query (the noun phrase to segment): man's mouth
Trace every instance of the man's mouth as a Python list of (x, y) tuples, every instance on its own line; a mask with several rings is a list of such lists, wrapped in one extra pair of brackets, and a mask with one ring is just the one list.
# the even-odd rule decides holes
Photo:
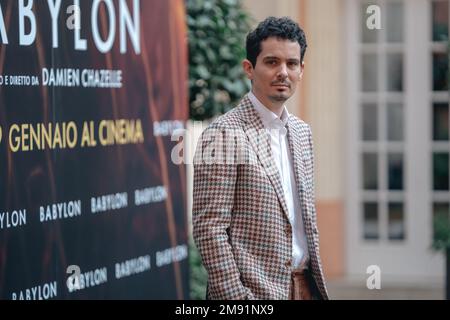
[(280, 88), (288, 88), (290, 87), (289, 84), (284, 84), (276, 83), (271, 86), (274, 86)]

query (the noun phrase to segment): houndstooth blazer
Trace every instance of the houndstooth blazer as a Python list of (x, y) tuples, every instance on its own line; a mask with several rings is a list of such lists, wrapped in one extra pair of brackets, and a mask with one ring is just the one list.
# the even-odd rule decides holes
[[(292, 228), (287, 215), (287, 209), (280, 177), (271, 153), (269, 137), (258, 114), (246, 95), (237, 107), (215, 120), (201, 135), (194, 158), (193, 215), (193, 236), (205, 267), (208, 273), (208, 288), (207, 297), (211, 299), (288, 299), (292, 267)], [(313, 169), (313, 147), (310, 126), (291, 114), (288, 121), (288, 140), (293, 159), (296, 183), (300, 197), (310, 260), (309, 266), (318, 298), (328, 299), (327, 292), (319, 255), (319, 234), (317, 226), (314, 200)]]

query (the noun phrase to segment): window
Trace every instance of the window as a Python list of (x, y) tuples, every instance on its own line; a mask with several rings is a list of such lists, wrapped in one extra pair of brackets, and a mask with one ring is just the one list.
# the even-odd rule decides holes
[[(362, 127), (359, 136), (361, 169), (362, 220), (363, 240), (372, 240), (403, 241), (406, 237), (405, 227), (404, 184), (405, 165), (404, 156), (404, 126), (406, 107), (404, 103), (404, 1), (398, 0), (381, 0), (377, 1), (362, 1), (360, 9), (361, 25), (361, 33), (359, 39), (360, 71), (359, 92), (361, 121)], [(368, 6), (373, 4), (379, 5), (382, 11), (387, 14), (382, 19), (383, 28), (371, 30), (366, 27), (366, 11)]]
[(403, 240), (405, 237), (404, 216), (403, 203), (390, 202), (388, 206), (388, 216), (389, 214), (388, 223), (388, 236), (389, 240)]
[(433, 91), (444, 91), (448, 90), (448, 79), (447, 75), (448, 71), (448, 60), (447, 53), (443, 52), (432, 52), (433, 72)]
[(433, 190), (449, 190), (449, 152), (434, 152), (433, 155)]
[(388, 103), (387, 106), (387, 119), (386, 119), (388, 127), (387, 130), (387, 139), (390, 141), (403, 141), (403, 121), (404, 117), (403, 112), (403, 107), (401, 103)]
[(388, 153), (388, 190), (403, 190), (403, 153)]
[(369, 240), (379, 239), (378, 218), (378, 204), (375, 202), (366, 202), (363, 207), (364, 217), (364, 224), (363, 235), (364, 239)]
[(449, 103), (448, 92), (449, 88), (448, 81), (448, 53), (449, 47), (448, 43), (449, 23), (449, 0), (433, 0), (431, 3), (431, 31), (430, 38), (432, 62), (432, 79), (430, 84), (432, 100), (430, 103), (431, 135), (431, 169), (432, 209), (433, 219), (440, 215), (449, 216), (450, 182), (450, 164), (449, 157), (450, 153), (449, 132)]
[(448, 33), (449, 27), (448, 29), (449, 13), (449, 5), (448, 0), (434, 0), (432, 3), (432, 41), (448, 41)]
[(365, 141), (373, 141), (378, 139), (378, 114), (377, 105), (374, 103), (366, 103), (362, 105), (362, 116), (363, 118), (361, 122), (362, 126), (362, 139)]
[(436, 227), (437, 227), (436, 223), (448, 223), (448, 222), (450, 218), (450, 203), (448, 202), (434, 202), (433, 205), (433, 234), (436, 235), (438, 231)]
[(433, 141), (449, 141), (449, 103), (433, 103), (433, 122), (432, 126), (433, 130)]
[[(346, 107), (348, 123), (345, 128), (348, 151), (346, 155), (346, 177), (348, 224), (346, 243), (349, 253), (346, 258), (348, 274), (360, 276), (367, 266), (373, 263), (374, 256), (388, 274), (410, 277), (413, 282), (420, 276), (427, 280), (435, 277), (437, 283), (441, 280), (444, 257), (431, 250), (432, 218), (445, 213), (449, 218), (450, 188), (450, 110), (448, 84), (442, 66), (446, 67), (449, 9), (450, 0), (345, 0), (348, 41), (346, 45), (347, 91), (348, 103)], [(381, 30), (369, 30), (364, 22), (373, 20), (373, 13), (378, 11), (366, 12), (369, 5), (377, 5), (381, 15)], [(433, 53), (435, 57), (433, 71)]]

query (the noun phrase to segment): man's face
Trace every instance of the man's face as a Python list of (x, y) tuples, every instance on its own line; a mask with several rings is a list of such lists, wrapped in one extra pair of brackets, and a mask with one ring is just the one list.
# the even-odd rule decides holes
[(249, 60), (244, 60), (243, 66), (248, 78), (252, 81), (252, 90), (255, 95), (265, 106), (270, 108), (280, 106), (294, 94), (297, 85), (302, 76), (304, 65), (300, 62), (301, 53), (300, 46), (298, 42), (273, 37), (269, 37), (261, 43), (261, 51), (257, 58), (256, 66), (252, 66)]

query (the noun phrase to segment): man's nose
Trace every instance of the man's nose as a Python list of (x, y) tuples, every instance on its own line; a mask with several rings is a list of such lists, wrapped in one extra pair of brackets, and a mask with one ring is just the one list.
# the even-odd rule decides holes
[(287, 67), (286, 64), (282, 63), (281, 65), (280, 63), (280, 69), (278, 71), (278, 75), (277, 73), (278, 78), (284, 79), (288, 77)]

